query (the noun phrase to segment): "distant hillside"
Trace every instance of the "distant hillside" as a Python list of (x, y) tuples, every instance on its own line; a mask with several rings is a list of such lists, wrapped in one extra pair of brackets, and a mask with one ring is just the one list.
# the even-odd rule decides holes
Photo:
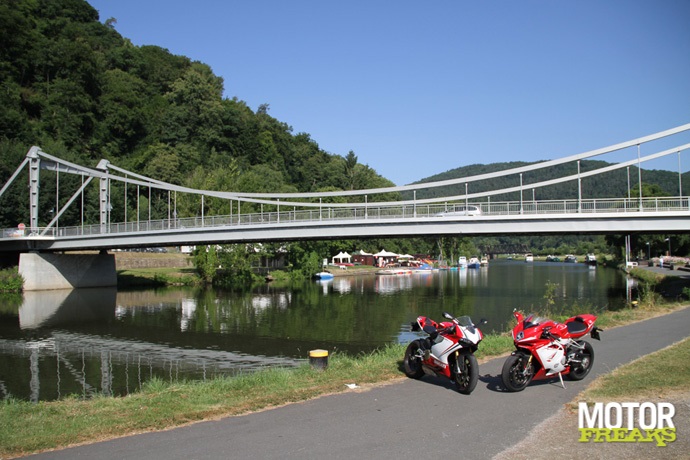
[[(628, 174), (626, 168), (582, 180), (583, 198), (607, 198), (628, 196)], [(425, 183), (473, 176), (535, 164), (524, 162), (508, 162), (485, 165), (476, 164), (458, 168), (425, 178), (415, 183)], [(565, 176), (577, 174), (577, 164), (565, 164), (524, 173), (522, 179), (525, 193), (531, 200), (532, 192), (530, 184)], [(678, 196), (678, 174), (669, 171), (649, 170), (642, 168), (642, 184), (657, 185), (661, 190), (660, 195), (671, 196)], [(534, 190), (537, 200), (561, 199), (565, 197), (577, 197), (578, 191), (577, 180)], [(516, 175), (469, 183), (468, 188), (469, 194), (485, 191), (520, 186), (520, 176)], [(463, 195), (465, 191), (465, 184), (456, 184), (417, 192), (417, 199), (457, 195)], [(602, 168), (611, 164), (603, 161), (585, 160), (581, 162), (581, 172)], [(633, 166), (630, 170), (630, 182), (631, 194), (638, 196), (638, 168)], [(682, 174), (683, 195), (687, 195), (690, 185), (690, 172)], [(492, 200), (519, 200), (519, 192), (508, 195), (492, 197)], [(409, 192), (405, 197), (410, 198)]]

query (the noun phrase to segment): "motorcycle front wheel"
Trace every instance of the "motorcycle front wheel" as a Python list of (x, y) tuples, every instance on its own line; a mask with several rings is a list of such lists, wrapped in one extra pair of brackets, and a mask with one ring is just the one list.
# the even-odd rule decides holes
[(470, 394), (476, 387), (478, 380), (478, 363), (476, 357), (470, 353), (465, 354), (460, 354), (458, 357), (458, 361), (455, 365), (454, 376), (454, 380), (457, 391), (463, 394)]
[(405, 351), (403, 367), (404, 367), (404, 372), (408, 378), (420, 379), (424, 374), (422, 366), (422, 362), (420, 349), (421, 347), (420, 340), (415, 340), (409, 344)]
[(503, 366), (502, 373), (502, 381), (507, 390), (514, 392), (521, 391), (531, 382), (534, 374), (534, 368), (532, 363), (530, 363), (528, 368), (529, 356), (522, 353), (516, 353), (516, 354), (509, 356)]
[(579, 363), (575, 363), (571, 364), (571, 369), (568, 375), (571, 380), (581, 380), (588, 375), (592, 367), (594, 359), (594, 354), (592, 345), (585, 341), (579, 341), (578, 343), (584, 345), (584, 349), (578, 353)]

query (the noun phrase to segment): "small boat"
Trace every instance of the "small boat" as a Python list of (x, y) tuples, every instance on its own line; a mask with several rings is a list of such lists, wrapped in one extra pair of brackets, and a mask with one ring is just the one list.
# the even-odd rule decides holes
[(585, 258), (584, 262), (589, 265), (595, 265), (597, 264), (597, 260), (595, 254), (591, 253), (588, 253), (585, 257)]
[(570, 254), (565, 256), (564, 262), (569, 263), (575, 263), (577, 262), (577, 258), (574, 255)]
[(533, 254), (529, 253), (528, 253), (526, 254), (525, 255), (525, 262), (534, 262), (534, 259)]
[(428, 265), (422, 265), (422, 266), (415, 268), (411, 269), (412, 274), (422, 274), (431, 273), (436, 270), (432, 267)]
[(546, 261), (549, 262), (559, 262), (562, 260), (557, 256), (548, 255), (546, 258)]
[(488, 266), (488, 261), (487, 257), (483, 256), (482, 256), (480, 260), (480, 265), (483, 266)]
[(480, 268), (481, 264), (479, 258), (475, 257), (471, 257), (468, 262), (467, 267), (470, 268)]
[(458, 265), (457, 263), (458, 268), (467, 268), (467, 263), (468, 265), (467, 258), (464, 256), (460, 256), (458, 259)]
[(334, 277), (335, 276), (331, 273), (327, 271), (321, 271), (323, 272), (316, 273), (314, 276), (314, 278), (322, 280), (333, 279)]

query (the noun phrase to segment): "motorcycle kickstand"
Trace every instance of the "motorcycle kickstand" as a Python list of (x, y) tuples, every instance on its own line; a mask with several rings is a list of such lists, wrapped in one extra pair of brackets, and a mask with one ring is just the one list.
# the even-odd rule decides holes
[(565, 388), (566, 390), (562, 376), (562, 373), (560, 372), (558, 373), (561, 384), (564, 390)]

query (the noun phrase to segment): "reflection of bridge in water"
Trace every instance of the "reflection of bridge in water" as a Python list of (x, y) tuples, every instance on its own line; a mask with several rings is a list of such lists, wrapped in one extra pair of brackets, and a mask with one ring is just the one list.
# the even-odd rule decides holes
[[(98, 393), (108, 395), (124, 395), (141, 388), (143, 383), (155, 377), (171, 382), (193, 378), (204, 380), (220, 375), (234, 375), (264, 367), (290, 367), (300, 365), (303, 361), (288, 358), (257, 356), (225, 351), (172, 348), (152, 343), (107, 338), (63, 331), (54, 331), (49, 338), (32, 341), (24, 341), (0, 339), (0, 353), (22, 356), (29, 355), (30, 366), (30, 401), (37, 401), (44, 398), (40, 397), (40, 381), (44, 378), (58, 383), (57, 393), (80, 395), (87, 398)], [(10, 395), (6, 382), (0, 381), (1, 399)], [(41, 366), (49, 361), (53, 363)]]
[[(119, 295), (114, 288), (24, 292), (24, 302), (19, 311), (19, 326), (23, 331), (36, 331), (26, 339), (0, 339), (0, 352), (7, 361), (17, 364), (11, 367), (18, 370), (0, 379), (0, 398), (28, 394), (32, 401), (55, 399), (70, 394), (88, 397), (96, 394), (124, 395), (141, 388), (145, 382), (155, 377), (167, 381), (177, 381), (185, 379), (206, 379), (221, 375), (233, 375), (268, 367), (293, 367), (303, 363), (303, 359), (207, 348), (186, 348), (184, 344), (154, 343), (136, 336), (120, 337), (92, 334), (81, 330), (115, 321), (139, 308), (140, 295), (136, 292)], [(196, 305), (193, 299), (186, 299), (178, 293), (172, 296), (164, 295), (160, 297), (167, 302), (177, 302), (181, 305), (180, 334), (184, 332), (186, 322), (193, 314)], [(174, 343), (174, 336), (169, 335), (165, 338)], [(28, 357), (29, 366), (24, 365)]]

